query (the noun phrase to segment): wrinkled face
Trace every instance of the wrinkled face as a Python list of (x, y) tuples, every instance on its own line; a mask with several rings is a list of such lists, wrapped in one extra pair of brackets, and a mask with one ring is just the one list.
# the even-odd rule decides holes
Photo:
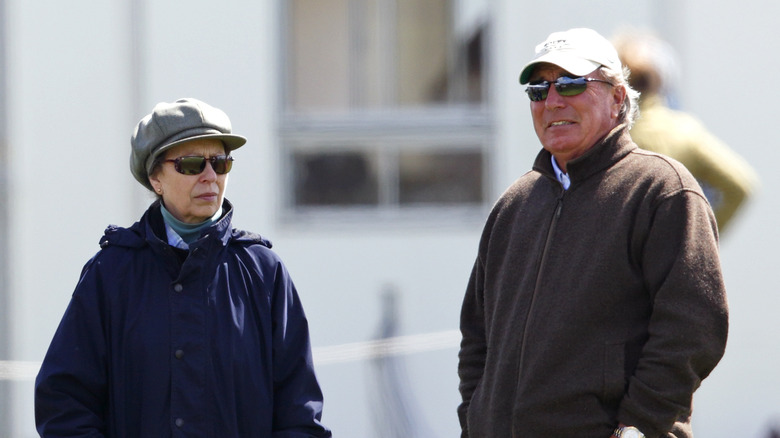
[[(531, 110), (535, 131), (544, 148), (554, 155), (560, 167), (565, 171), (567, 162), (582, 155), (617, 125), (620, 108), (625, 97), (625, 89), (620, 86), (613, 86), (599, 82), (589, 82), (584, 92), (574, 96), (562, 96), (551, 86), (546, 100), (530, 103)], [(543, 81), (553, 82), (563, 76), (576, 77), (556, 65), (544, 63), (537, 66), (530, 77), (531, 84)], [(603, 80), (599, 69), (585, 76)]]
[[(222, 205), (228, 175), (216, 173), (208, 161), (203, 171), (197, 175), (185, 175), (176, 171), (173, 162), (164, 162), (149, 178), (154, 190), (161, 195), (164, 206), (175, 218), (183, 222), (194, 224), (203, 222), (212, 217)], [(203, 156), (208, 158), (213, 156), (226, 154), (223, 143), (215, 139), (199, 139), (180, 144), (166, 151), (164, 159), (171, 160), (186, 156)]]

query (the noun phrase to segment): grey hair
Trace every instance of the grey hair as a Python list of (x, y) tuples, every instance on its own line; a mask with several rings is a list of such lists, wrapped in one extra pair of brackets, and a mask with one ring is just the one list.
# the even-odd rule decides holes
[(639, 116), (639, 101), (640, 93), (629, 85), (628, 79), (630, 75), (630, 71), (626, 66), (622, 66), (622, 71), (616, 71), (603, 67), (600, 70), (604, 78), (610, 81), (616, 86), (622, 86), (626, 91), (626, 97), (617, 119), (622, 123), (626, 124), (629, 129), (632, 127)]

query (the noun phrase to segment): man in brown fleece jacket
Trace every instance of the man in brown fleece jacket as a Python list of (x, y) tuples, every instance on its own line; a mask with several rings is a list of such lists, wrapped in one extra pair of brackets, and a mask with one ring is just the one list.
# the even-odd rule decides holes
[(520, 84), (526, 84), (534, 126), (543, 147), (531, 171), (520, 177), (498, 200), (487, 220), (460, 314), (462, 338), (458, 369), (462, 399), (458, 412), (464, 438), (586, 438), (691, 437), (692, 395), (724, 354), (728, 328), (727, 302), (718, 254), (717, 229), (713, 213), (697, 182), (681, 164), (667, 157), (639, 149), (628, 134), (637, 112), (638, 93), (631, 88), (613, 45), (589, 28), (552, 33), (521, 72)]

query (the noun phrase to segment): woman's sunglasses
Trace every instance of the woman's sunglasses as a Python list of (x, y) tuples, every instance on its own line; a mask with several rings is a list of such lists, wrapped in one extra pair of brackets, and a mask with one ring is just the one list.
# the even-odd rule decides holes
[(230, 155), (217, 155), (212, 157), (196, 156), (185, 156), (174, 159), (168, 159), (163, 162), (173, 162), (175, 170), (180, 173), (186, 175), (199, 175), (204, 171), (207, 160), (211, 165), (216, 174), (226, 174), (231, 170), (233, 159)]
[(533, 84), (528, 85), (525, 91), (532, 102), (537, 102), (542, 101), (547, 98), (550, 87), (554, 85), (557, 93), (563, 96), (575, 96), (581, 94), (586, 90), (588, 82), (600, 82), (615, 86), (610, 82), (594, 78), (584, 77), (571, 78), (563, 76), (559, 78), (554, 82), (543, 81)]

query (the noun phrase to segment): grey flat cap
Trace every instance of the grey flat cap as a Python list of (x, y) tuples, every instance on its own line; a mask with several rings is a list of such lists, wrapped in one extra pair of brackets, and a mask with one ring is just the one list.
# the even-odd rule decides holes
[(246, 137), (232, 134), (232, 128), (229, 118), (223, 111), (196, 99), (184, 98), (171, 103), (163, 102), (157, 104), (153, 109), (152, 113), (146, 116), (139, 122), (131, 139), (131, 148), (130, 165), (133, 176), (149, 190), (154, 191), (148, 179), (154, 162), (157, 157), (169, 149), (184, 142), (197, 139), (210, 138), (221, 140), (224, 144), (227, 152), (237, 149), (246, 143)]

